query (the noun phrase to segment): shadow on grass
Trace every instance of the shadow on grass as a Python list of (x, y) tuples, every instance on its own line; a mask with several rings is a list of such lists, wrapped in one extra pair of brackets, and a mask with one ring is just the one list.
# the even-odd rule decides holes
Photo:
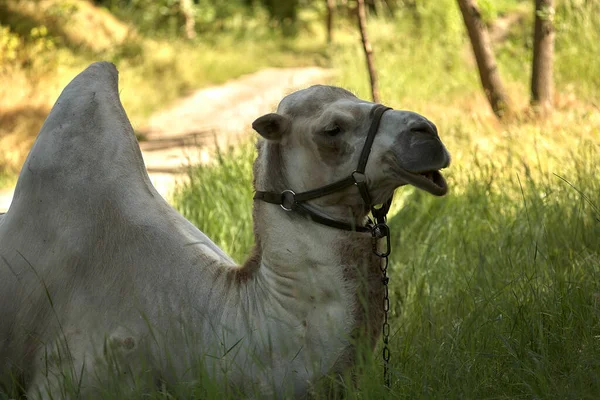
[(587, 167), (572, 186), (556, 176), (543, 183), (519, 176), (511, 187), (495, 188), (483, 180), (470, 182), (461, 193), (438, 199), (416, 190), (406, 195), (404, 208), (390, 220), (391, 230), (396, 237), (393, 258), (394, 317), (392, 321), (394, 369), (401, 375), (399, 390), (410, 398), (488, 398), (492, 397), (593, 398), (600, 390), (597, 377), (600, 372), (598, 337), (600, 333), (600, 222), (597, 207), (600, 203), (600, 182)]

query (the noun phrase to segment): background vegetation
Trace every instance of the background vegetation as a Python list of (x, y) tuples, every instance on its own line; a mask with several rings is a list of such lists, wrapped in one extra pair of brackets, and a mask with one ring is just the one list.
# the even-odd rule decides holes
[[(52, 105), (66, 84), (90, 63), (99, 60), (109, 60), (116, 64), (120, 72), (121, 98), (135, 129), (153, 112), (197, 88), (222, 82), (267, 67), (322, 65), (327, 62), (324, 44), (310, 36), (287, 37), (283, 34), (264, 7), (232, 1), (201, 1), (196, 7), (198, 37), (185, 41), (180, 31), (176, 0), (99, 1), (95, 4), (82, 0), (0, 0), (0, 149), (0, 188), (11, 184)], [(304, 14), (309, 22), (318, 16), (309, 9)]]
[[(398, 8), (394, 18), (370, 18), (369, 29), (375, 53), (383, 101), (393, 107), (418, 111), (435, 121), (454, 158), (447, 172), (451, 193), (441, 200), (407, 187), (396, 193), (395, 215), (389, 221), (393, 234), (392, 272), (393, 304), (393, 388), (388, 394), (381, 387), (382, 376), (377, 353), (366, 364), (356, 391), (350, 386), (346, 395), (351, 398), (545, 398), (596, 398), (600, 390), (600, 181), (597, 174), (600, 153), (599, 62), (595, 59), (600, 41), (600, 29), (593, 26), (593, 16), (600, 16), (598, 3), (566, 1), (558, 3), (555, 77), (556, 83), (555, 112), (543, 120), (528, 109), (533, 19), (532, 4), (517, 1), (479, 2), (489, 23), (517, 12), (521, 16), (495, 45), (499, 66), (517, 111), (500, 125), (494, 117), (482, 92), (457, 5), (449, 1), (417, 2), (417, 8)], [(250, 234), (250, 157), (247, 152), (226, 155), (218, 165), (195, 169), (191, 185), (182, 188), (175, 196), (179, 209), (240, 261), (253, 241)], [(355, 26), (344, 25), (337, 29), (336, 41), (329, 49), (331, 64), (338, 73), (335, 83), (349, 88), (365, 99), (371, 94), (363, 57)], [(211, 201), (210, 193), (219, 193), (218, 198), (237, 199), (224, 203)], [(239, 178), (227, 179), (229, 173)]]
[[(378, 353), (365, 361), (356, 386), (341, 387), (347, 398), (597, 398), (600, 390), (600, 180), (597, 173), (600, 150), (600, 25), (600, 3), (595, 1), (563, 0), (556, 2), (555, 112), (543, 119), (528, 110), (532, 36), (533, 2), (516, 0), (478, 1), (490, 27), (508, 15), (520, 16), (494, 44), (501, 72), (516, 110), (500, 124), (490, 110), (481, 89), (458, 7), (453, 0), (394, 1), (370, 14), (368, 29), (374, 46), (383, 102), (395, 108), (415, 110), (434, 120), (454, 159), (446, 174), (452, 192), (443, 199), (406, 187), (398, 191), (390, 224), (394, 239), (392, 258), (392, 389), (383, 389)], [(63, 42), (45, 22), (46, 30), (20, 30), (2, 18), (1, 56), (2, 79), (9, 77), (24, 88), (0, 88), (14, 97), (12, 102), (0, 95), (0, 129), (17, 132), (32, 119), (6, 116), (7, 104), (27, 108), (30, 113), (45, 115), (50, 101), (73, 73), (95, 57), (108, 57), (119, 62), (125, 107), (135, 121), (189, 89), (265, 66), (319, 63), (336, 69), (335, 82), (368, 99), (370, 91), (360, 41), (354, 24), (347, 16), (337, 20), (335, 42), (326, 48), (323, 18), (324, 4), (298, 1), (297, 15), (282, 22), (269, 13), (268, 3), (198, 2), (198, 38), (190, 43), (179, 39), (178, 23), (163, 22), (178, 17), (131, 0), (131, 11), (115, 0), (101, 4), (128, 21), (128, 31), (122, 43), (99, 50)], [(251, 179), (252, 145), (222, 154), (215, 164), (190, 169), (190, 182), (173, 194), (177, 208), (240, 262), (251, 246)], [(209, 392), (185, 392), (217, 397), (221, 395), (214, 386)], [(295, 27), (289, 31), (280, 29), (283, 23)], [(161, 21), (155, 32), (152, 21)]]

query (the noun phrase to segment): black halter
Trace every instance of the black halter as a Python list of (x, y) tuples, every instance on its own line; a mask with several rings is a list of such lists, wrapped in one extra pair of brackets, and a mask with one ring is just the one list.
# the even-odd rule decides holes
[(301, 193), (296, 193), (288, 188), (280, 193), (261, 191), (256, 191), (254, 199), (280, 205), (286, 211), (294, 211), (315, 222), (338, 229), (361, 232), (372, 232), (376, 226), (371, 221), (365, 226), (361, 226), (331, 219), (315, 213), (304, 205), (306, 201), (321, 197), (338, 191), (350, 186), (356, 185), (365, 204), (377, 222), (384, 220), (391, 205), (392, 198), (388, 199), (380, 208), (375, 208), (368, 190), (365, 173), (365, 169), (375, 136), (378, 130), (383, 114), (392, 108), (377, 104), (371, 111), (373, 118), (365, 143), (360, 156), (357, 168), (347, 177), (334, 183)]

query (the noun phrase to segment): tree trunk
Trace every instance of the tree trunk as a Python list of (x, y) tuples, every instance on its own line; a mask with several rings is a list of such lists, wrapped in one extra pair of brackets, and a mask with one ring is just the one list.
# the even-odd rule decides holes
[(186, 38), (190, 40), (196, 38), (194, 11), (193, 0), (180, 0), (180, 9), (185, 21), (185, 34)]
[(481, 18), (481, 14), (477, 5), (476, 0), (457, 0), (468, 32), (468, 33), (476, 60), (482, 85), (489, 102), (495, 114), (500, 118), (502, 117), (509, 107), (509, 99), (504, 89), (492, 49), (487, 29)]
[(544, 110), (548, 110), (552, 108), (553, 98), (553, 63), (554, 41), (555, 34), (553, 25), (554, 9), (554, 0), (535, 0), (535, 19), (534, 40), (531, 91), (531, 102)]
[(363, 47), (365, 54), (367, 66), (369, 72), (373, 102), (377, 103), (380, 101), (377, 74), (374, 65), (374, 59), (372, 47), (368, 39), (366, 24), (366, 17), (364, 0), (357, 0), (357, 10), (359, 29), (360, 30)]
[(327, 18), (326, 22), (327, 28), (327, 41), (330, 45), (333, 41), (333, 23), (335, 4), (335, 0), (326, 0), (327, 12)]

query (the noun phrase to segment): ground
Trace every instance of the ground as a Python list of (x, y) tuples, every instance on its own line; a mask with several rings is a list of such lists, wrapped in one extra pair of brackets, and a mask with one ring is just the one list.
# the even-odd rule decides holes
[[(209, 161), (216, 148), (224, 148), (248, 137), (252, 121), (263, 114), (273, 111), (280, 99), (290, 92), (318, 83), (325, 83), (333, 75), (330, 70), (314, 67), (301, 68), (266, 69), (230, 81), (222, 85), (204, 88), (197, 91), (168, 108), (151, 115), (145, 126), (137, 130), (144, 159), (150, 178), (160, 194), (167, 199), (176, 181), (185, 179), (184, 171), (186, 166), (196, 163)], [(6, 211), (10, 205), (14, 188), (0, 190), (0, 212)]]

